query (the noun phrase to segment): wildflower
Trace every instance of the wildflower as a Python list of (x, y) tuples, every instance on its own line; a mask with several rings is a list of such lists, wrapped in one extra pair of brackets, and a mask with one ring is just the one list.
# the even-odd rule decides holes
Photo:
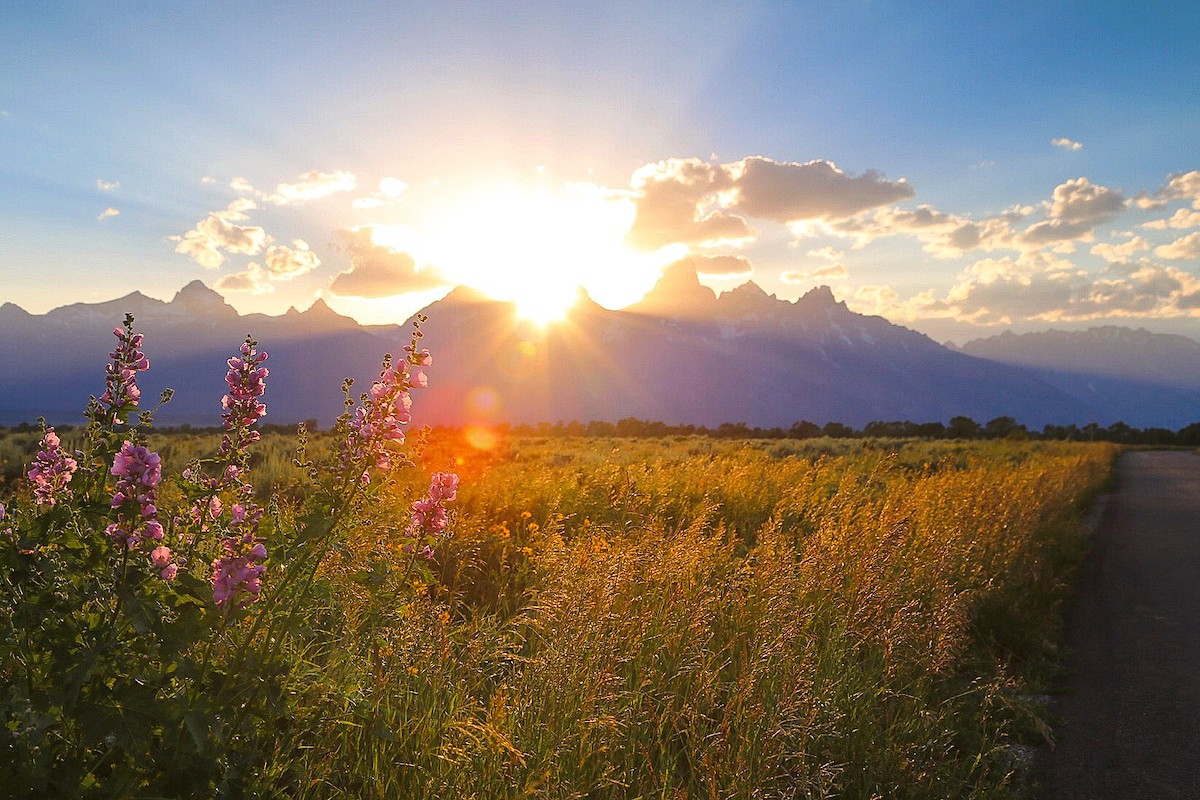
[(117, 520), (106, 528), (106, 533), (114, 545), (131, 550), (139, 548), (144, 542), (154, 546), (149, 555), (151, 562), (163, 579), (172, 580), (178, 568), (172, 563), (171, 549), (160, 544), (165, 532), (157, 517), (156, 488), (161, 482), (161, 457), (144, 446), (126, 441), (115, 457), (111, 472), (118, 480), (110, 504), (117, 513)]
[(405, 436), (401, 426), (410, 422), (412, 401), (409, 392), (413, 385), (406, 363), (402, 361), (393, 366), (389, 357), (385, 357), (379, 379), (373, 383), (368, 394), (364, 395), (363, 402), (346, 420), (347, 436), (341, 452), (340, 472), (348, 472), (362, 465), (362, 471), (358, 478), (363, 484), (370, 481), (370, 466), (379, 471), (388, 471), (393, 465), (390, 447), (403, 444)]
[(444, 533), (449, 523), (448, 513), (443, 503), (455, 500), (459, 477), (452, 473), (435, 473), (432, 477), (428, 496), (414, 502), (411, 507), (411, 521), (406, 533), (411, 540), (402, 547), (402, 552), (414, 554), (427, 560), (432, 558), (433, 554), (432, 542)]
[[(250, 427), (266, 414), (266, 405), (259, 401), (265, 392), (265, 380), (270, 371), (261, 365), (268, 357), (268, 353), (256, 351), (257, 343), (249, 334), (239, 349), (241, 355), (227, 359), (228, 369), (225, 379), (230, 392), (222, 398), (222, 418), (224, 428), (229, 431), (223, 439), (218, 458), (227, 458), (244, 452), (246, 446), (260, 438), (260, 434)], [(244, 471), (243, 467), (235, 463), (227, 466), (222, 477), (227, 482), (232, 482)]]
[(430, 493), (430, 497), (436, 501), (445, 501), (447, 502), (456, 500), (456, 491), (460, 481), (459, 477), (455, 474), (451, 473), (437, 473), (432, 476)]
[(143, 334), (132, 332), (133, 319), (131, 315), (127, 315), (123, 328), (114, 328), (113, 333), (118, 339), (118, 347), (109, 354), (111, 360), (106, 369), (106, 387), (98, 402), (107, 408), (113, 419), (123, 421), (127, 418), (129, 408), (139, 406), (140, 392), (136, 380), (137, 373), (149, 369), (149, 361), (139, 349), (143, 340)]
[(77, 467), (77, 462), (65, 454), (60, 445), (60, 440), (52, 427), (46, 429), (41, 445), (44, 449), (38, 452), (36, 460), (27, 474), (29, 479), (33, 483), (35, 499), (38, 505), (54, 506), (58, 501), (70, 498), (71, 492), (67, 487)]
[(245, 595), (237, 604), (239, 608), (258, 600), (262, 586), (262, 577), (267, 568), (260, 563), (267, 557), (266, 545), (256, 536), (264, 510), (252, 504), (235, 504), (231, 509), (232, 525), (232, 534), (222, 539), (223, 556), (212, 562), (212, 583), (215, 603), (220, 607), (244, 591)]

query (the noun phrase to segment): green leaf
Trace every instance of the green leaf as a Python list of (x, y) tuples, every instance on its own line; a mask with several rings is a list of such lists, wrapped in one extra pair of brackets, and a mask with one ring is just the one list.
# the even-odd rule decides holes
[(193, 710), (186, 713), (184, 720), (185, 725), (195, 745), (198, 752), (204, 753), (209, 729), (208, 720), (198, 711)]

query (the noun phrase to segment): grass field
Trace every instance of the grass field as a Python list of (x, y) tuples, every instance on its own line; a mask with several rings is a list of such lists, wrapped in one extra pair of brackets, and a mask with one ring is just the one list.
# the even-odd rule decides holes
[[(1044, 741), (1045, 723), (1031, 698), (1055, 669), (1062, 601), (1083, 548), (1080, 514), (1111, 475), (1113, 446), (1040, 442), (963, 443), (872, 440), (747, 441), (700, 439), (522, 439), (479, 451), (446, 434), (427, 445), (417, 470), (400, 471), (369, 500), (356, 503), (316, 572), (303, 610), (273, 598), (270, 560), (266, 600), (234, 624), (246, 631), (289, 626), (296, 633), (282, 641), (274, 714), (225, 719), (221, 771), (196, 787), (201, 796), (233, 785), (246, 794), (327, 797), (604, 797), (627, 798), (809, 797), (898, 798), (1009, 797), (1022, 783), (1015, 745)], [(432, 471), (452, 468), (462, 477), (449, 537), (431, 564), (434, 579), (414, 577), (399, 548), (411, 498)], [(290, 465), (294, 441), (269, 437), (258, 445), (253, 472), (271, 512), (263, 522), (269, 546), (303, 525), (304, 472)], [(176, 435), (149, 442), (178, 468), (217, 442)], [(236, 671), (237, 649), (218, 644), (204, 659)], [(11, 461), (24, 445), (12, 433), (0, 446)], [(149, 736), (175, 736), (166, 724)]]

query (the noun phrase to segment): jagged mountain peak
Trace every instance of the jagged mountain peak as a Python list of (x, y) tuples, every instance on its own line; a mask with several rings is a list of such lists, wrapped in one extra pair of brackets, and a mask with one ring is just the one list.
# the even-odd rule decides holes
[(847, 310), (845, 302), (836, 300), (831, 288), (827, 285), (821, 285), (810, 290), (796, 300), (796, 304), (799, 308), (808, 309), (836, 309)]
[(701, 284), (694, 266), (682, 262), (678, 262), (667, 267), (653, 288), (638, 302), (627, 309), (639, 313), (666, 316), (688, 316), (713, 304), (717, 298), (712, 289)]
[(288, 316), (287, 319), (300, 321), (310, 329), (329, 329), (358, 327), (358, 323), (353, 318), (339, 314), (329, 306), (323, 298), (318, 297), (309, 308), (295, 316)]
[(726, 294), (734, 296), (739, 296), (761, 298), (769, 298), (774, 299), (775, 295), (770, 295), (751, 279), (736, 287)]
[(190, 282), (178, 291), (171, 302), (191, 302), (200, 301), (224, 303), (224, 297), (197, 279)]
[(224, 297), (197, 279), (189, 283), (179, 290), (168, 306), (172, 310), (178, 309), (187, 315), (199, 318), (228, 317), (234, 316), (238, 313), (225, 301)]
[(23, 308), (11, 302), (5, 302), (0, 307), (0, 319), (25, 319), (33, 316)]
[(494, 300), (482, 292), (466, 285), (459, 285), (455, 287), (439, 302), (453, 305), (458, 304), (477, 304), (495, 302)]

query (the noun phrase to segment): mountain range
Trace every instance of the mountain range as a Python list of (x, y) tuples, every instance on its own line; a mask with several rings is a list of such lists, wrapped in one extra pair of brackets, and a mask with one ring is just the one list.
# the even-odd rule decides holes
[[(1200, 344), (1187, 338), (1109, 327), (1074, 333), (1004, 334), (953, 348), (879, 317), (854, 313), (822, 286), (791, 302), (767, 294), (752, 281), (718, 296), (699, 282), (693, 269), (671, 267), (644, 300), (622, 311), (606, 310), (581, 293), (567, 320), (543, 328), (517, 318), (516, 307), (461, 286), (425, 309), (424, 345), (433, 352), (429, 388), (414, 396), (416, 421), (433, 424), (639, 419), (712, 426), (725, 422), (784, 428), (797, 421), (840, 422), (857, 427), (873, 420), (946, 421), (960, 414), (982, 422), (1007, 415), (1029, 426), (1124, 422), (1137, 427), (1180, 428), (1200, 418)], [(167, 303), (135, 292), (114, 301), (68, 305), (37, 316), (7, 302), (0, 309), (0, 424), (16, 424), (43, 416), (55, 423), (78, 422), (86, 397), (103, 389), (103, 364), (116, 341), (110, 332), (129, 312), (135, 316), (152, 368), (140, 379), (146, 406), (168, 385), (176, 396), (155, 418), (161, 424), (213, 425), (218, 421), (226, 360), (249, 332), (269, 354), (268, 421), (331, 420), (343, 409), (342, 378), (353, 377), (358, 392), (368, 387), (384, 352), (400, 353), (412, 329), (406, 324), (364, 326), (331, 310), (323, 301), (279, 316), (240, 315), (219, 295), (195, 280)]]

